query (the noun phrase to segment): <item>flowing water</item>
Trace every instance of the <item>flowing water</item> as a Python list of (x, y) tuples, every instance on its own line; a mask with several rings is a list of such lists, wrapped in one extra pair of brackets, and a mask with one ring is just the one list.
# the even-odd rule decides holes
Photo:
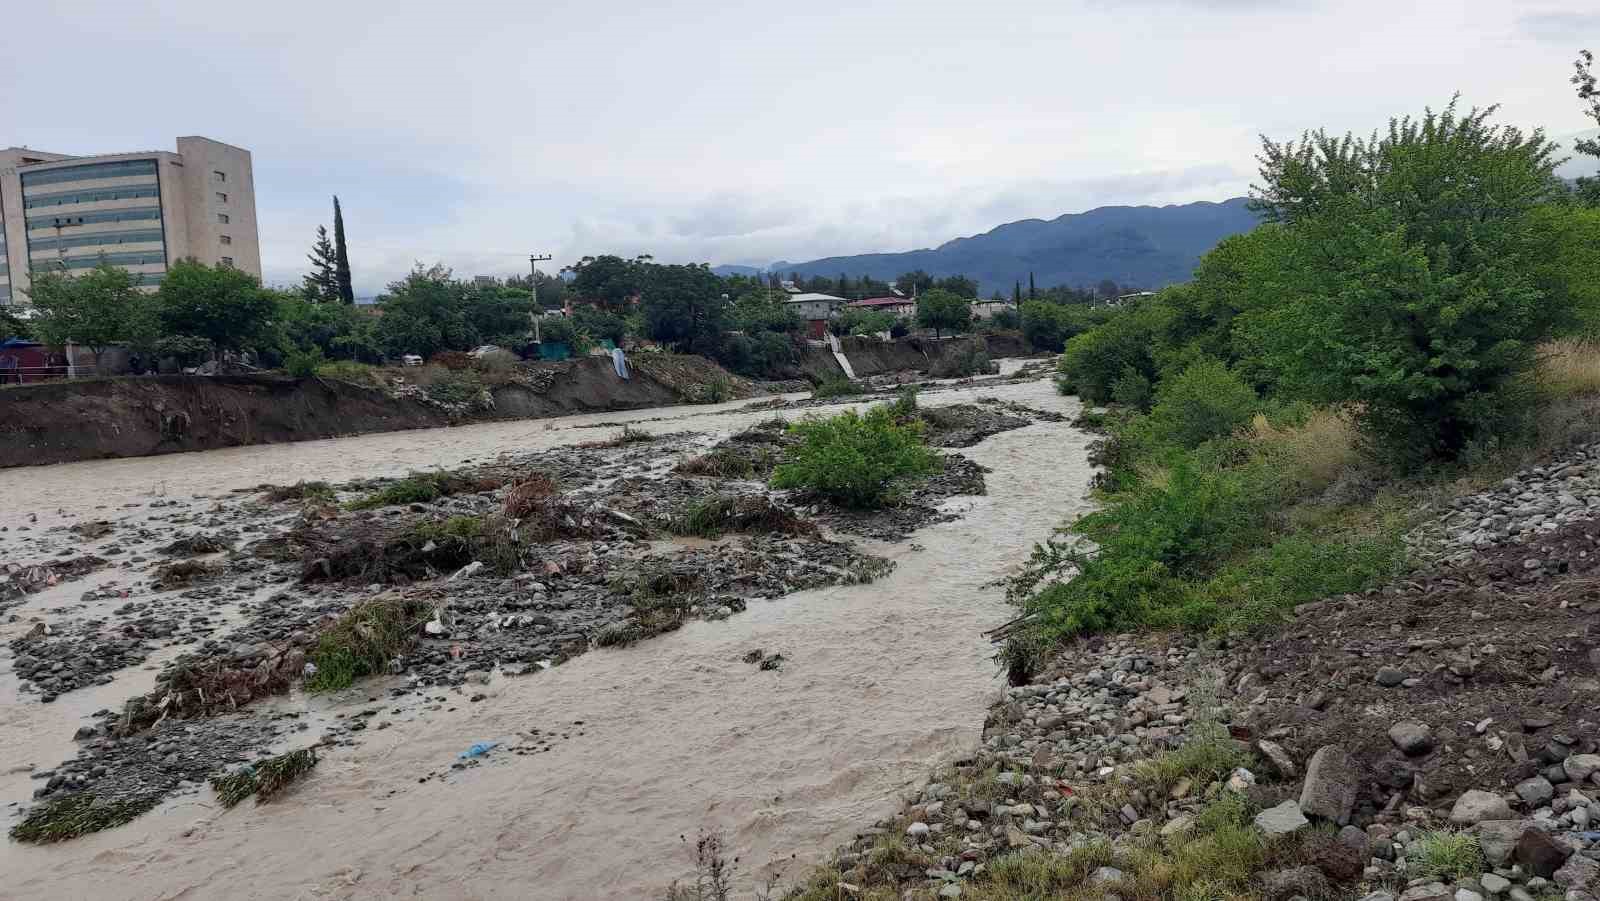
[[(996, 580), (1015, 570), (1034, 543), (1087, 505), (1086, 436), (1064, 423), (1037, 423), (961, 451), (991, 468), (987, 496), (955, 499), (965, 517), (919, 531), (909, 542), (871, 547), (899, 563), (893, 574), (871, 585), (834, 587), (753, 603), (748, 611), (723, 622), (698, 622), (627, 649), (593, 651), (545, 673), (491, 683), (485, 699), (364, 733), (362, 746), (331, 751), (304, 784), (272, 804), (223, 812), (205, 791), (177, 799), (127, 826), (51, 847), (0, 846), (0, 898), (650, 898), (690, 871), (692, 843), (700, 829), (720, 830), (741, 861), (742, 891), (777, 871), (797, 877), (856, 829), (885, 814), (935, 766), (977, 743), (987, 705), (1002, 688), (983, 632), (1010, 617)], [(37, 507), (81, 515), (148, 497), (152, 491), (216, 494), (260, 483), (380, 475), (595, 438), (589, 423), (649, 420), (650, 429), (728, 432), (770, 415), (725, 405), (473, 426), (0, 473), (0, 489)], [(2, 728), (64, 752), (84, 705), (41, 705), (7, 690)], [(1072, 414), (1077, 405), (1041, 382), (984, 386), (924, 395), (934, 406), (990, 395)], [(480, 766), (447, 770), (474, 741), (512, 742), (532, 728), (569, 736), (537, 755), (491, 754)], [(782, 671), (764, 672), (740, 659), (757, 647), (788, 658)], [(97, 706), (133, 693), (136, 676), (93, 691)], [(9, 758), (29, 741), (0, 743)]]

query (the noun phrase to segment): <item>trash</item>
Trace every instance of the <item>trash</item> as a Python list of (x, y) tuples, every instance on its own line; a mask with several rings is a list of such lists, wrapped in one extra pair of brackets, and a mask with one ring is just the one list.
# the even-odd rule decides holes
[(454, 581), (461, 578), (470, 578), (484, 568), (485, 564), (481, 561), (474, 561), (467, 564), (450, 576), (447, 581)]
[(499, 742), (478, 742), (469, 747), (466, 751), (459, 755), (459, 759), (467, 759), (479, 757), (487, 754), (489, 751), (498, 746)]
[(437, 636), (443, 634), (445, 629), (440, 617), (440, 610), (435, 609), (433, 616), (424, 626), (425, 630), (428, 634)]
[(303, 676), (308, 679), (316, 675), (318, 671), (318, 667), (313, 662), (306, 662), (303, 668)]
[(624, 353), (621, 348), (613, 348), (611, 354), (615, 371), (618, 376), (624, 380), (629, 380), (630, 378)]

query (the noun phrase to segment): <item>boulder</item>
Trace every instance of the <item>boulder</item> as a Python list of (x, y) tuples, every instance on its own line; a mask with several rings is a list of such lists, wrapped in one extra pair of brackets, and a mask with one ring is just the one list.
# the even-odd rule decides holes
[(1435, 746), (1435, 740), (1430, 727), (1425, 724), (1413, 721), (1403, 721), (1394, 724), (1389, 730), (1388, 735), (1394, 746), (1408, 756), (1417, 756), (1428, 753)]
[(1450, 821), (1457, 825), (1473, 825), (1488, 820), (1506, 820), (1513, 819), (1514, 815), (1506, 801), (1497, 794), (1480, 790), (1469, 790), (1460, 796), (1451, 811)]
[(1523, 834), (1531, 828), (1531, 822), (1524, 820), (1509, 819), (1507, 820), (1488, 820), (1480, 822), (1477, 826), (1477, 831), (1480, 847), (1487, 861), (1494, 867), (1507, 867), (1513, 862), (1516, 847)]
[(1577, 754), (1568, 757), (1562, 761), (1562, 767), (1570, 779), (1575, 782), (1582, 782), (1600, 770), (1600, 754)]
[(1515, 851), (1515, 860), (1527, 870), (1541, 877), (1550, 878), (1561, 868), (1571, 854), (1571, 849), (1556, 840), (1546, 832), (1538, 829), (1527, 829), (1519, 839)]
[(1356, 801), (1359, 778), (1356, 763), (1344, 749), (1336, 745), (1327, 745), (1315, 752), (1308, 764), (1306, 778), (1298, 805), (1304, 814), (1329, 820), (1340, 825), (1347, 824)]
[(1398, 901), (1454, 901), (1454, 891), (1450, 886), (1439, 882), (1431, 882), (1406, 889), (1399, 897)]
[(1539, 775), (1519, 782), (1515, 787), (1515, 791), (1522, 800), (1531, 807), (1536, 808), (1548, 804), (1554, 796), (1554, 787), (1549, 781)]
[(1292, 780), (1298, 777), (1298, 769), (1292, 758), (1282, 746), (1274, 742), (1266, 740), (1261, 740), (1256, 743), (1256, 747), (1261, 756), (1282, 779)]
[(1298, 803), (1293, 800), (1287, 800), (1276, 806), (1262, 811), (1254, 818), (1255, 825), (1269, 836), (1287, 835), (1309, 826), (1309, 822), (1302, 812)]
[(1319, 870), (1309, 865), (1266, 873), (1261, 877), (1263, 901), (1287, 901), (1298, 896), (1310, 898), (1322, 898), (1331, 896), (1331, 887), (1327, 880)]
[(1600, 863), (1582, 855), (1574, 854), (1552, 875), (1553, 882), (1565, 889), (1587, 891), (1600, 884)]

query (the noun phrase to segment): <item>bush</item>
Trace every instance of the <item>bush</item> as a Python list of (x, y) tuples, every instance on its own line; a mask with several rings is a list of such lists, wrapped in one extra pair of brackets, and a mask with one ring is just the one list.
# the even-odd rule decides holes
[(826, 419), (809, 418), (789, 426), (799, 443), (785, 451), (785, 459), (774, 471), (771, 486), (781, 489), (806, 489), (847, 507), (866, 508), (881, 506), (888, 500), (896, 480), (933, 474), (942, 468), (942, 458), (923, 443), (920, 425), (898, 425), (887, 408), (877, 407), (860, 416), (852, 410)]
[(478, 373), (472, 370), (433, 369), (424, 371), (419, 377), (429, 397), (438, 402), (448, 404), (476, 404), (481, 401), (484, 393), (485, 385)]
[(317, 670), (306, 681), (306, 690), (316, 692), (341, 689), (350, 685), (357, 678), (384, 672), (392, 658), (408, 649), (433, 609), (432, 605), (417, 599), (379, 598), (359, 603), (321, 633), (308, 657)]
[(1157, 442), (1192, 449), (1211, 439), (1229, 435), (1249, 422), (1261, 405), (1254, 391), (1218, 361), (1204, 361), (1192, 365), (1161, 384), (1148, 420), (1148, 429)]
[(317, 369), (317, 373), (320, 377), (340, 380), (373, 387), (380, 386), (381, 380), (378, 369), (372, 365), (346, 360), (324, 362)]
[(1133, 367), (1127, 367), (1121, 377), (1111, 385), (1111, 401), (1132, 411), (1146, 412), (1151, 408), (1153, 391), (1150, 379)]
[(565, 315), (553, 314), (539, 318), (538, 329), (541, 341), (547, 343), (564, 343), (570, 346), (574, 345), (576, 336), (576, 330), (572, 322)]
[(291, 351), (285, 357), (284, 367), (288, 375), (298, 379), (309, 378), (318, 375), (320, 367), (326, 362), (322, 350), (317, 347), (313, 346), (308, 349)]
[(855, 382), (847, 378), (837, 377), (823, 382), (815, 387), (812, 394), (812, 398), (819, 399), (858, 395), (863, 393), (863, 388)]
[(1112, 386), (1132, 369), (1153, 383), (1160, 377), (1154, 353), (1166, 313), (1157, 303), (1146, 303), (1116, 313), (1102, 325), (1068, 340), (1057, 366), (1066, 381), (1088, 403), (1100, 404), (1111, 400)]

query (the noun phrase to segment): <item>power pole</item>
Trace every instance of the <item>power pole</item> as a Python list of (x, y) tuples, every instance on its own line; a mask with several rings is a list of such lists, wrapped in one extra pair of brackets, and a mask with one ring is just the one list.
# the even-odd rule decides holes
[(530, 289), (534, 308), (529, 312), (534, 327), (536, 343), (541, 343), (539, 320), (541, 313), (537, 298), (537, 263), (541, 261), (548, 261), (552, 259), (551, 255), (546, 255), (531, 254), (530, 259), (530, 268), (531, 272)]

